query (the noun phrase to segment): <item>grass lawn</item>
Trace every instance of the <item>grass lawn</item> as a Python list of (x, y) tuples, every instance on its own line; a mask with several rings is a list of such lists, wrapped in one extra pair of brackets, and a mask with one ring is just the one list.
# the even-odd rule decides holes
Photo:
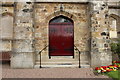
[(120, 70), (116, 70), (118, 71), (113, 71), (105, 73), (103, 74), (106, 75), (114, 79), (115, 80), (120, 80)]

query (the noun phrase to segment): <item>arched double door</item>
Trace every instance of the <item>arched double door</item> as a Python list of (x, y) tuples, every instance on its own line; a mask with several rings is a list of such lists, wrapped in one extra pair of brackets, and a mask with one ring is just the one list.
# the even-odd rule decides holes
[(49, 56), (74, 56), (74, 25), (72, 20), (64, 16), (60, 16), (56, 17), (51, 20), (50, 19), (49, 26)]

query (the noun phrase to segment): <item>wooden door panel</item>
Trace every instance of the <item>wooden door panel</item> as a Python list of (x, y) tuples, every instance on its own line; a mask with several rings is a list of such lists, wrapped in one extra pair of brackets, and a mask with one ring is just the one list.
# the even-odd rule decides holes
[(55, 55), (59, 55), (61, 50), (61, 46), (59, 42), (61, 41), (61, 29), (60, 25), (55, 24), (51, 24), (53, 25), (50, 25), (49, 32), (49, 36), (50, 34), (49, 39), (49, 52), (51, 56)]
[(74, 38), (73, 29), (73, 25), (71, 24), (66, 24), (60, 23), (62, 24), (50, 24), (49, 29), (49, 55), (52, 56), (73, 56), (74, 52)]
[(62, 44), (61, 47), (62, 45), (62, 54), (67, 55), (71, 56), (70, 55), (72, 56), (74, 52), (74, 39), (73, 35), (74, 37), (73, 30), (73, 25), (71, 24), (61, 24), (62, 30), (62, 37), (61, 35), (62, 39), (62, 42), (61, 40)]

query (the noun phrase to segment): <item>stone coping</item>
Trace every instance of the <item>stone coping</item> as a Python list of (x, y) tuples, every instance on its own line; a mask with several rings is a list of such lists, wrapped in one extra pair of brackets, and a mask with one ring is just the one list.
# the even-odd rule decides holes
[[(27, 2), (25, 1), (30, 2), (28, 1), (33, 2), (85, 2), (98, 1), (102, 1), (102, 0), (2, 0), (3, 3), (9, 2), (13, 3), (14, 2)], [(120, 2), (120, 0), (104, 0), (103, 1), (112, 2)], [(0, 2), (1, 2), (1, 1), (0, 0)]]

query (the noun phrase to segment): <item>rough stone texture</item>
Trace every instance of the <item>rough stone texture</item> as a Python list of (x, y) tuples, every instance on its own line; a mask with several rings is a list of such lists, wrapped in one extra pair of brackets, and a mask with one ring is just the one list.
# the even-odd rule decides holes
[(14, 68), (33, 68), (34, 62), (34, 52), (33, 37), (33, 29), (34, 31), (33, 26), (33, 3), (29, 4), (25, 2), (20, 2), (16, 4), (16, 9), (15, 7), (16, 12), (15, 13), (17, 14), (15, 14), (14, 35), (13, 48), (13, 52), (11, 58), (11, 67)]
[(13, 51), (16, 52), (33, 52), (34, 50), (33, 49), (33, 45), (32, 47), (33, 43), (32, 40), (27, 39), (25, 40), (19, 40), (13, 41), (14, 45)]
[[(112, 8), (110, 10), (109, 8), (110, 21), (110, 26), (112, 21), (112, 20), (116, 20), (116, 26), (117, 38), (111, 38), (111, 41), (117, 41), (115, 40), (120, 38), (120, 9), (116, 9)], [(115, 6), (115, 5), (119, 7), (120, 6), (120, 2), (109, 2), (108, 4), (111, 6)], [(110, 31), (113, 31), (114, 26), (111, 26), (110, 29)], [(119, 1), (120, 0), (118, 0), (118, 1)]]
[[(116, 39), (120, 38), (120, 26), (119, 28), (120, 24), (120, 16), (119, 16), (116, 14), (111, 13), (115, 11), (112, 9), (113, 10), (109, 10), (110, 20), (110, 26), (109, 30), (112, 31), (116, 31), (117, 35)], [(116, 13), (119, 13), (120, 11), (120, 10), (116, 9)], [(112, 21), (116, 21), (116, 23), (113, 23), (117, 25), (113, 25)], [(113, 40), (113, 39), (112, 38), (112, 40)]]
[[(46, 2), (42, 0), (42, 2), (36, 3), (35, 4), (30, 2), (22, 2), (22, 0), (18, 0), (16, 7), (2, 7), (2, 11), (1, 9), (0, 14), (1, 15), (3, 16), (0, 18), (2, 25), (1, 23), (0, 32), (0, 40), (2, 40), (2, 42), (0, 42), (0, 45), (2, 45), (2, 47), (0, 47), (0, 51), (12, 51), (11, 62), (11, 67), (14, 68), (33, 68), (35, 63), (35, 60), (39, 62), (39, 56), (38, 52), (42, 49), (47, 45), (49, 45), (48, 40), (49, 42), (49, 36), (48, 32), (49, 28), (49, 21), (55, 17), (61, 15), (65, 16), (73, 20), (74, 22), (74, 43), (78, 48), (81, 52), (81, 61), (89, 61), (89, 65), (90, 64), (90, 62), (92, 67), (111, 64), (111, 55), (109, 43), (110, 43), (109, 32), (109, 31), (113, 31), (115, 29), (113, 27), (109, 27), (111, 26), (111, 22), (112, 20), (116, 20), (117, 26), (118, 38), (120, 38), (120, 33), (119, 35), (120, 29), (120, 9), (116, 9), (112, 8), (113, 9), (108, 9), (108, 5), (105, 3), (101, 1), (92, 1), (97, 3), (94, 3), (90, 7), (88, 3), (85, 2), (93, 3), (87, 0), (76, 0), (72, 1), (68, 0), (71, 2), (60, 0), (56, 0), (59, 2), (51, 2), (51, 0), (46, 0)], [(42, 52), (42, 61), (47, 61), (49, 57), (48, 56), (49, 51), (48, 50), (48, 46), (47, 49)], [(74, 52), (75, 60), (78, 61), (78, 51), (74, 50)], [(112, 3), (114, 2), (108, 2), (109, 5), (118, 6), (118, 2)], [(5, 2), (4, 0), (3, 4), (11, 5), (15, 3), (12, 2)], [(80, 1), (79, 4), (75, 2)], [(13, 15), (14, 17), (14, 22), (13, 21)], [(92, 51), (91, 53), (90, 55), (90, 51)], [(14, 26), (13, 28), (13, 22)], [(15, 13), (14, 11), (15, 8)]]
[(1, 8), (0, 15), (0, 43), (1, 47), (0, 48), (0, 52), (3, 52), (12, 51), (12, 41), (11, 41), (13, 38), (13, 14), (14, 10), (13, 12), (13, 7), (0, 7)]
[(36, 2), (88, 2), (90, 0), (36, 0)]
[(91, 66), (94, 67), (99, 66), (103, 66), (112, 64), (112, 57), (109, 44), (110, 44), (109, 33), (109, 23), (108, 10), (108, 6), (106, 2), (100, 1), (96, 1), (98, 2), (93, 1), (91, 4), (91, 34), (92, 38), (91, 43)]
[(0, 52), (4, 52), (11, 51), (12, 45), (11, 41), (7, 40), (2, 41), (1, 39), (0, 41), (0, 46), (1, 44), (0, 48)]
[(11, 68), (33, 68), (34, 62), (33, 60), (34, 58), (33, 59), (34, 53), (28, 52), (14, 52), (13, 54), (12, 52), (11, 64)]
[[(49, 42), (49, 36), (48, 32), (49, 28), (49, 21), (53, 18), (57, 16), (58, 16), (62, 15), (67, 17), (73, 20), (74, 22), (74, 45), (76, 45), (80, 51), (89, 51), (89, 46), (90, 48), (89, 44), (90, 40), (89, 41), (90, 35), (90, 28), (88, 23), (88, 19), (89, 20), (87, 15), (89, 14), (88, 11), (88, 4), (84, 4), (70, 3), (39, 3), (41, 4), (37, 3), (35, 5), (35, 43), (36, 51), (38, 51), (44, 48), (46, 46), (44, 45), (49, 45), (48, 40)], [(48, 56), (48, 50), (46, 51), (47, 53), (43, 52), (42, 54), (46, 56)], [(74, 57), (78, 59), (78, 55), (76, 52), (75, 53), (74, 51), (74, 55), (77, 55), (77, 56)], [(60, 8), (62, 5), (63, 9), (61, 12)], [(36, 60), (39, 60), (39, 55), (38, 53), (38, 59)]]
[[(1, 21), (1, 25), (0, 29), (1, 31), (0, 30), (1, 34), (0, 35), (2, 39), (12, 39), (13, 37), (13, 17), (8, 15), (4, 16), (2, 16)], [(4, 13), (3, 12), (3, 14), (4, 14)], [(7, 33), (6, 34), (6, 32), (7, 32)]]
[(14, 4), (15, 0), (1, 0), (2, 2), (2, 4)]

